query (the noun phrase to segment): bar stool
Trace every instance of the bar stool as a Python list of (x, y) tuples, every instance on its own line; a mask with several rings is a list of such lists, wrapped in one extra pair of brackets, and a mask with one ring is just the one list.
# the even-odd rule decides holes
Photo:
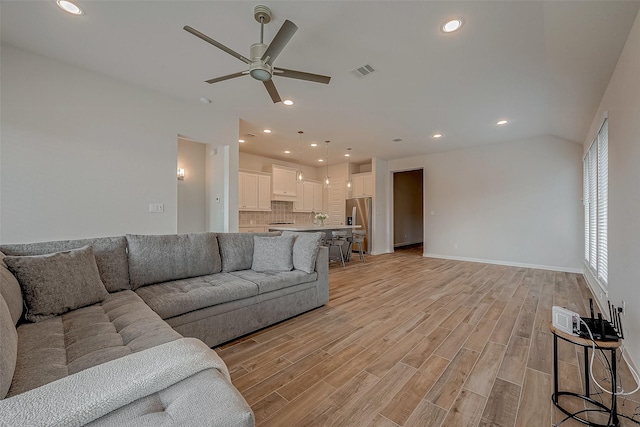
[(352, 230), (352, 236), (347, 239), (352, 245), (357, 244), (358, 246), (358, 250), (360, 261), (364, 263), (364, 255), (363, 246), (364, 240), (366, 236), (366, 230)]
[(325, 245), (329, 247), (329, 254), (332, 247), (337, 247), (339, 252), (339, 259), (341, 262), (343, 267), (345, 267), (343, 245), (346, 241), (346, 231), (330, 231), (327, 233), (331, 233), (331, 237), (326, 239), (325, 240)]

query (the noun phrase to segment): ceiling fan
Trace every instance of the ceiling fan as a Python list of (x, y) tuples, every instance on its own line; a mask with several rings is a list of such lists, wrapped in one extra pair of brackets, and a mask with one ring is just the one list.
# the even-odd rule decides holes
[(298, 27), (292, 22), (286, 19), (269, 46), (263, 43), (263, 36), (264, 24), (270, 23), (272, 15), (269, 7), (259, 5), (254, 8), (254, 17), (260, 24), (260, 42), (251, 45), (249, 59), (193, 28), (185, 25), (183, 29), (242, 61), (249, 66), (248, 70), (243, 71), (207, 80), (205, 81), (210, 84), (242, 76), (248, 74), (255, 79), (263, 82), (266, 89), (274, 103), (282, 102), (279, 94), (272, 80), (272, 76), (278, 76), (326, 84), (330, 82), (330, 77), (316, 74), (275, 67), (272, 64), (298, 29)]

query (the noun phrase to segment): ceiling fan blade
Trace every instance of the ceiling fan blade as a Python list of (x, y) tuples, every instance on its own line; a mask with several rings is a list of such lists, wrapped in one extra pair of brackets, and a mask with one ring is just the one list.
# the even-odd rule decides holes
[(281, 99), (277, 90), (272, 80), (268, 80), (263, 82), (266, 89), (274, 103), (282, 102), (281, 101)]
[(269, 58), (267, 62), (271, 65), (295, 33), (298, 28), (294, 23), (286, 19), (285, 21), (261, 58), (263, 62), (268, 58)]
[(246, 63), (246, 64), (250, 64), (252, 62), (247, 58), (231, 49), (216, 41), (208, 36), (189, 26), (184, 26), (183, 29), (188, 32), (220, 49), (242, 61)]
[(207, 83), (211, 84), (230, 79), (243, 76), (244, 75), (249, 74), (245, 71), (241, 72), (239, 72), (211, 79), (204, 81)]
[(322, 75), (281, 68), (274, 68), (274, 75), (284, 77), (297, 79), (326, 84), (330, 82), (331, 77)]

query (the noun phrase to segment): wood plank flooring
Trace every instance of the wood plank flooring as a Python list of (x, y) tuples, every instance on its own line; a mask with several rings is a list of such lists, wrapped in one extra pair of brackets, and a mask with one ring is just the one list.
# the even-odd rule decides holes
[[(345, 268), (332, 263), (330, 269), (330, 302), (325, 306), (216, 348), (230, 369), (233, 382), (253, 409), (258, 426), (381, 426), (550, 427), (563, 420), (564, 415), (552, 405), (553, 339), (548, 327), (552, 305), (561, 305), (586, 316), (590, 292), (581, 275), (532, 269), (424, 258), (421, 247), (378, 256), (367, 256), (365, 264), (353, 261)], [(582, 352), (571, 344), (561, 343), (559, 350), (561, 388), (582, 392)], [(619, 402), (619, 411), (631, 416), (640, 411), (640, 392)], [(626, 365), (622, 361), (619, 372), (624, 388), (631, 390), (636, 386)], [(597, 380), (608, 384), (600, 363), (596, 361)], [(566, 400), (566, 407), (577, 410), (584, 409), (582, 402)], [(569, 419), (562, 426), (577, 426), (581, 424)], [(623, 426), (637, 425), (628, 419), (622, 419)]]

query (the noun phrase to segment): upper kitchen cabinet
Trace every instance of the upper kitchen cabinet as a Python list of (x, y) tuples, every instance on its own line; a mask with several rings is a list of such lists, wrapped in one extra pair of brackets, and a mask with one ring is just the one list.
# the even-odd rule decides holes
[(297, 182), (297, 198), (293, 205), (293, 212), (318, 212), (322, 211), (322, 207), (323, 187), (322, 183), (313, 181)]
[(296, 202), (297, 196), (296, 169), (276, 165), (272, 165), (272, 183), (271, 200), (280, 201), (291, 201)]
[(351, 197), (357, 198), (358, 197), (372, 197), (374, 194), (374, 181), (373, 176), (371, 172), (355, 174), (352, 175), (353, 188)]
[(267, 175), (245, 172), (239, 172), (239, 210), (248, 211), (267, 211), (271, 210), (271, 201), (270, 197), (271, 177)]

